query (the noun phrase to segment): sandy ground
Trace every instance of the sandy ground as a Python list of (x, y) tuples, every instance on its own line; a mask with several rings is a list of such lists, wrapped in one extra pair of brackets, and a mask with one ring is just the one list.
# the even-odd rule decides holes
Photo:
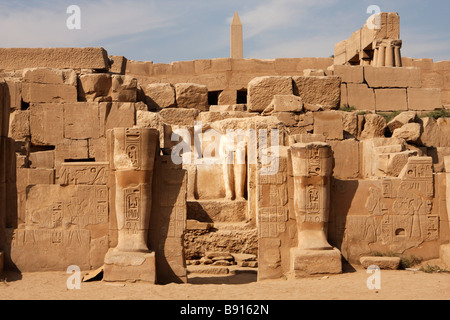
[(153, 285), (141, 282), (131, 283), (110, 283), (102, 281), (82, 282), (79, 290), (69, 290), (66, 285), (69, 275), (64, 272), (14, 273), (7, 273), (3, 275), (4, 280), (0, 284), (0, 300), (15, 300), (19, 299), (30, 300), (116, 300), (271, 300), (396, 300), (400, 299), (413, 300), (450, 300), (450, 273), (426, 273), (418, 271), (381, 271), (381, 290), (369, 290), (367, 286), (367, 279), (372, 275), (367, 273), (365, 269), (356, 266), (353, 270), (342, 274), (325, 277), (321, 276), (303, 279), (291, 280), (275, 280), (256, 282), (256, 274), (241, 274), (230, 276), (211, 276), (196, 274), (190, 275), (188, 284)]

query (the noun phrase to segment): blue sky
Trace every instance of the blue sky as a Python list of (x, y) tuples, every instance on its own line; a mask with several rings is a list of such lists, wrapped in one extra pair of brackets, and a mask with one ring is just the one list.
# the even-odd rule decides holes
[[(132, 60), (151, 61), (158, 63), (187, 60), (229, 57), (230, 22), (236, 9), (244, 26), (244, 57), (267, 59), (285, 57), (327, 57), (333, 54), (335, 43), (350, 37), (353, 32), (362, 27), (369, 16), (366, 9), (371, 5), (378, 5), (383, 12), (399, 12), (401, 21), (401, 38), (403, 42), (402, 56), (417, 58), (432, 58), (437, 61), (450, 59), (450, 0), (420, 0), (313, 0), (125, 0), (119, 1), (97, 0), (70, 0), (14, 1), (0, 0), (0, 43), (2, 47), (104, 47), (111, 55), (123, 55)], [(65, 24), (70, 15), (66, 11), (69, 5), (78, 5), (81, 10), (81, 30), (69, 30)]]

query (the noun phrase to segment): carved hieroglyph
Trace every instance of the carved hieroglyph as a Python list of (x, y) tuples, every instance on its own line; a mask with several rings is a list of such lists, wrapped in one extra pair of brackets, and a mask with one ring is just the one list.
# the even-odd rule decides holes
[(151, 210), (152, 206), (152, 183), (153, 171), (159, 138), (159, 132), (154, 129), (142, 129), (116, 128), (108, 134), (110, 144), (110, 158), (113, 162), (112, 167), (115, 177), (115, 210), (117, 221), (118, 242), (116, 247), (109, 250), (105, 257), (104, 281), (115, 281), (142, 280), (152, 282), (156, 282), (155, 259), (155, 253), (150, 251), (147, 244)]
[(291, 273), (296, 277), (314, 274), (333, 274), (342, 272), (341, 255), (339, 250), (332, 247), (328, 242), (327, 238), (329, 215), (330, 192), (331, 176), (333, 168), (333, 157), (331, 145), (321, 142), (295, 144), (291, 146), (291, 152), (294, 182), (294, 206), (296, 214), (298, 230), (298, 246), (291, 249)]
[(118, 244), (115, 250), (126, 252), (148, 252), (147, 241), (151, 206), (153, 166), (155, 161), (156, 147), (158, 132), (152, 129), (139, 129), (117, 128), (114, 131), (114, 156), (113, 156), (115, 175), (116, 189), (116, 201), (115, 206), (118, 225)]
[(330, 180), (333, 167), (333, 163), (331, 147), (325, 143), (316, 142), (305, 144), (296, 144), (291, 147), (293, 165), (294, 183), (295, 192), (294, 199), (294, 204), (297, 218), (299, 243), (298, 248), (309, 250), (321, 250), (332, 249), (327, 240), (327, 225), (329, 214)]

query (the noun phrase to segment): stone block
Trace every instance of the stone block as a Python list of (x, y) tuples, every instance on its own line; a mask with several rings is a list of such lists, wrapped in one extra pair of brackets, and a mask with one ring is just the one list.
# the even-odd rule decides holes
[(112, 75), (112, 80), (111, 89), (109, 94), (111, 97), (113, 102), (136, 102), (138, 94), (138, 84), (136, 79), (130, 76), (124, 75), (126, 76), (120, 75)]
[(218, 105), (236, 105), (237, 103), (237, 91), (235, 90), (224, 90), (219, 94), (218, 101)]
[(54, 164), (55, 152), (52, 150), (48, 151), (45, 151), (31, 152), (28, 157), (29, 161), (30, 168), (47, 169), (52, 169), (54, 168)]
[(407, 92), (408, 100), (408, 109), (411, 110), (421, 111), (430, 110), (441, 109), (443, 105), (442, 102), (441, 89), (433, 88), (408, 88)]
[(358, 110), (375, 110), (375, 94), (373, 89), (368, 87), (366, 84), (361, 84), (347, 83), (347, 96), (348, 94), (347, 100), (349, 106), (354, 107)]
[(387, 124), (385, 118), (379, 115), (375, 114), (367, 114), (365, 115), (364, 116), (364, 123), (365, 121), (364, 129), (361, 133), (361, 140), (369, 139), (374, 138), (380, 137), (384, 137)]
[(419, 68), (403, 67), (405, 68), (387, 67), (380, 67), (364, 66), (364, 74), (365, 80), (370, 88), (419, 88), (422, 86), (421, 73), (421, 69)]
[(9, 79), (5, 81), (8, 87), (9, 95), (9, 99), (10, 107), (11, 111), (15, 110), (19, 110), (21, 109), (22, 95), (22, 82), (17, 79)]
[(343, 83), (353, 83), (360, 84), (364, 83), (364, 67), (362, 66), (353, 66), (335, 65), (334, 68), (334, 75), (339, 77), (341, 78)]
[(167, 109), (164, 109), (159, 112), (162, 122), (167, 124), (174, 125), (189, 126), (193, 126), (195, 121), (197, 117), (200, 113), (200, 110), (196, 109), (176, 109), (171, 108)]
[(78, 140), (99, 138), (102, 134), (100, 130), (99, 107), (98, 103), (92, 102), (81, 102), (77, 103), (67, 103), (63, 105), (64, 113), (64, 138)]
[(395, 138), (399, 138), (403, 139), (408, 142), (414, 143), (418, 140), (421, 134), (421, 125), (417, 123), (407, 123), (401, 127), (395, 130), (394, 129), (393, 136)]
[(242, 112), (246, 111), (246, 105), (244, 104), (234, 104), (230, 105), (222, 105), (210, 106), (210, 112)]
[(265, 110), (269, 105), (272, 101), (275, 95), (293, 95), (293, 86), (291, 77), (283, 77), (267, 76), (265, 77), (259, 77), (255, 78), (248, 83), (248, 111), (253, 112), (261, 112)]
[(55, 145), (61, 142), (64, 138), (64, 116), (63, 105), (59, 104), (32, 104), (29, 109), (30, 111), (30, 126), (31, 142), (35, 145), (42, 146)]
[(155, 252), (148, 253), (132, 252), (134, 253), (122, 252), (114, 252), (114, 249), (110, 249), (105, 257), (104, 272), (104, 276), (103, 280), (109, 282), (140, 281), (150, 282), (154, 284), (156, 281)]
[(104, 130), (100, 130), (102, 136), (104, 136), (106, 131), (107, 130), (119, 127), (133, 127), (136, 122), (136, 116), (135, 103), (125, 102), (113, 102), (111, 103), (100, 103), (99, 108), (100, 122), (104, 124)]
[(400, 258), (398, 257), (376, 257), (369, 256), (367, 257), (362, 257), (360, 258), (360, 262), (363, 267), (367, 269), (371, 266), (376, 266), (380, 268), (382, 270), (396, 270), (399, 268), (400, 264)]
[(308, 77), (314, 76), (321, 77), (326, 76), (324, 70), (320, 69), (304, 69), (303, 72), (303, 76)]
[(27, 68), (32, 68), (41, 67), (61, 69), (109, 69), (109, 61), (107, 53), (104, 48), (2, 48), (0, 51), (0, 69), (13, 70), (19, 70)]
[(330, 250), (303, 250), (296, 248), (292, 248), (290, 254), (290, 261), (292, 276), (298, 278), (321, 274), (338, 274), (342, 273), (342, 268), (341, 255), (340, 251), (336, 249)]
[(299, 113), (303, 111), (303, 103), (302, 98), (297, 96), (291, 95), (275, 95), (272, 100), (268, 107), (264, 110), (264, 114), (272, 112), (295, 112)]
[(153, 84), (150, 84), (145, 87), (146, 102), (150, 109), (151, 110), (156, 110), (164, 108), (171, 108), (176, 107), (175, 88), (169, 83), (157, 83)]
[(65, 84), (73, 86), (77, 86), (77, 75), (74, 70), (62, 69), (40, 68), (28, 68), (23, 70), (23, 81), (27, 83), (53, 84)]
[(59, 169), (59, 165), (66, 160), (75, 160), (88, 159), (88, 140), (79, 140), (63, 139), (62, 142), (57, 144), (55, 148), (55, 168)]
[(387, 124), (388, 128), (392, 134), (396, 129), (400, 128), (404, 125), (415, 121), (417, 116), (417, 113), (413, 111), (406, 111), (408, 112), (403, 112), (398, 115), (392, 120)]
[(16, 140), (24, 140), (30, 136), (30, 110), (17, 110), (10, 114), (9, 132), (8, 136)]
[(334, 165), (333, 176), (338, 179), (356, 179), (360, 177), (360, 158), (359, 141), (351, 139), (340, 141), (328, 141), (333, 151), (334, 157)]
[(338, 109), (340, 105), (341, 91), (341, 77), (296, 77), (298, 76), (292, 78), (294, 83), (294, 94), (300, 96), (305, 104), (320, 105), (323, 110)]
[(419, 119), (418, 121), (422, 126), (422, 132), (419, 141), (421, 145), (428, 147), (441, 147), (441, 131), (439, 126), (437, 122), (434, 118), (427, 117), (425, 118)]
[(325, 136), (327, 140), (343, 140), (343, 133), (344, 127), (343, 129), (342, 113), (335, 111), (326, 111), (314, 113), (314, 134), (321, 134)]
[(22, 83), (22, 97), (24, 102), (31, 103), (54, 103), (73, 102), (77, 102), (77, 90), (76, 86), (61, 84), (30, 83)]
[[(119, 74), (124, 75), (125, 75), (126, 70), (127, 66), (127, 62), (128, 62), (127, 58), (123, 56), (118, 56), (112, 55), (108, 57), (112, 63), (111, 67), (110, 68), (110, 72)], [(152, 73), (147, 73), (143, 75), (149, 75)]]
[(100, 101), (106, 99), (111, 89), (112, 83), (112, 79), (110, 74), (102, 73), (98, 73), (94, 74), (90, 74), (82, 75), (79, 78), (80, 82), (79, 91), (80, 96), (80, 100), (85, 101)]
[(196, 109), (202, 111), (208, 111), (209, 107), (208, 102), (208, 90), (207, 86), (190, 83), (175, 83), (176, 101), (179, 108), (192, 109)]
[(89, 139), (88, 142), (88, 155), (89, 159), (95, 159), (95, 161), (104, 162), (102, 161), (107, 161), (106, 146), (106, 137), (101, 137), (97, 139)]
[(437, 124), (439, 128), (440, 132), (439, 146), (442, 147), (450, 147), (450, 139), (448, 138), (450, 135), (450, 118), (441, 118), (437, 119)]
[(387, 111), (408, 110), (407, 93), (406, 89), (375, 89), (375, 100), (376, 102), (375, 109), (377, 112), (382, 111)]

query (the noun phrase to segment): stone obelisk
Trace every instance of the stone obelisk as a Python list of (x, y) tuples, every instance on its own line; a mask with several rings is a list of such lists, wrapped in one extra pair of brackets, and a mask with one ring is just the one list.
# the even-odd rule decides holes
[(231, 41), (230, 52), (231, 56), (229, 57), (236, 59), (243, 59), (243, 29), (241, 21), (237, 12), (236, 10), (231, 25)]
[(298, 246), (291, 249), (291, 272), (295, 277), (316, 274), (333, 274), (342, 272), (341, 255), (339, 250), (332, 247), (327, 241), (327, 237), (329, 213), (331, 177), (333, 169), (333, 153), (330, 145), (320, 142), (295, 144), (291, 146), (291, 154), (294, 179), (294, 205), (298, 228)]

